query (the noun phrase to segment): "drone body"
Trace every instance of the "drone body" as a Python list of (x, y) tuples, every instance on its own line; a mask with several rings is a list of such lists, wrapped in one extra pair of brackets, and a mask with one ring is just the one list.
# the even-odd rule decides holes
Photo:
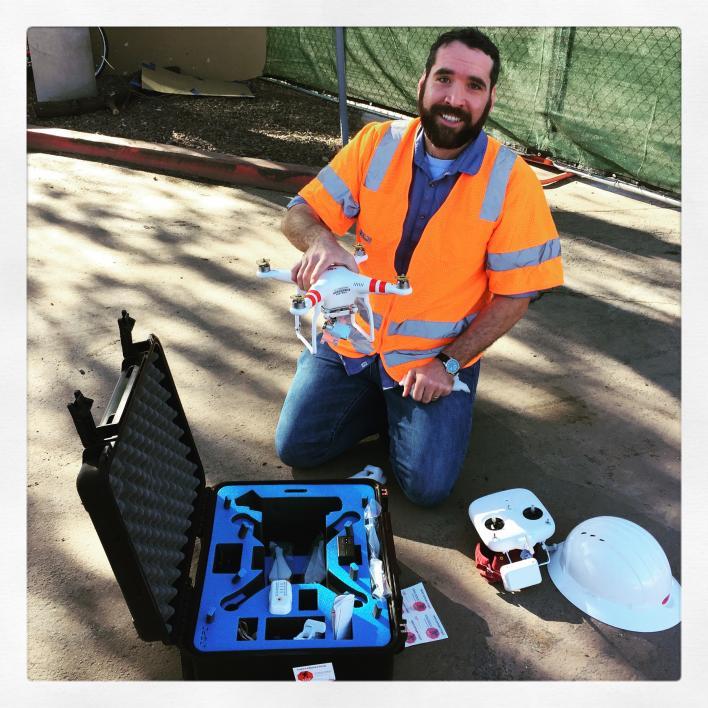
[[(305, 294), (298, 287), (298, 294), (292, 297), (292, 304), (288, 311), (295, 316), (295, 330), (298, 337), (313, 355), (317, 349), (316, 339), (318, 318), (321, 311), (325, 318), (324, 330), (329, 330), (341, 339), (347, 339), (353, 327), (370, 341), (374, 339), (372, 324), (374, 319), (369, 299), (369, 294), (409, 295), (413, 292), (404, 274), (399, 276), (396, 284), (368, 277), (360, 273), (355, 273), (343, 266), (335, 265), (329, 267)], [(267, 259), (263, 259), (258, 265), (257, 277), (278, 280), (285, 282), (294, 283), (290, 271), (271, 269)], [(364, 331), (355, 320), (355, 315), (359, 310), (356, 302), (359, 298), (363, 301), (368, 313), (369, 332)], [(311, 336), (309, 342), (300, 332), (300, 317), (311, 310), (313, 311)], [(366, 259), (363, 249), (358, 249), (355, 257), (358, 263)]]

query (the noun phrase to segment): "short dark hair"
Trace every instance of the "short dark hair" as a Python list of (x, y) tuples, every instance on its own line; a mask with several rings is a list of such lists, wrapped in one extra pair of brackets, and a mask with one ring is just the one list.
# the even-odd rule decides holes
[(445, 32), (438, 37), (430, 48), (425, 68), (426, 79), (435, 62), (438, 49), (442, 46), (458, 41), (473, 49), (477, 49), (485, 53), (491, 58), (493, 63), (490, 76), (491, 88), (496, 85), (501, 65), (498, 47), (483, 32), (474, 28), (460, 28)]

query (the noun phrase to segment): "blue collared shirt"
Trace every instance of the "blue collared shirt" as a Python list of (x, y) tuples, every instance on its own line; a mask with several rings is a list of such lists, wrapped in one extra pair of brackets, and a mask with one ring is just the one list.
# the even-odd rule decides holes
[[(419, 127), (416, 137), (414, 149), (412, 182), (409, 190), (408, 209), (403, 226), (401, 239), (396, 251), (394, 264), (397, 273), (407, 273), (413, 253), (428, 223), (447, 198), (461, 173), (474, 176), (479, 171), (486, 151), (488, 139), (484, 131), (457, 156), (441, 177), (434, 179), (429, 166), (425, 146), (423, 129)], [(383, 388), (387, 389), (399, 385), (385, 371), (378, 355), (372, 355), (362, 358), (340, 357), (349, 374), (357, 373), (378, 358)], [(288, 209), (297, 204), (307, 202), (297, 194), (287, 205)], [(526, 293), (517, 297), (533, 296), (537, 293)]]

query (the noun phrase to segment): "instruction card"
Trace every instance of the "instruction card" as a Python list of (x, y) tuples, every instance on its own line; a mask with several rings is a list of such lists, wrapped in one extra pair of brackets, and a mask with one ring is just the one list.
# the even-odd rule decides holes
[(410, 587), (402, 589), (403, 618), (406, 622), (407, 630), (406, 647), (414, 645), (448, 638), (447, 633), (435, 611), (424, 587), (422, 582)]
[(299, 667), (294, 667), (293, 671), (296, 681), (304, 682), (313, 681), (327, 681), (335, 680), (335, 676), (332, 663), (317, 664)]

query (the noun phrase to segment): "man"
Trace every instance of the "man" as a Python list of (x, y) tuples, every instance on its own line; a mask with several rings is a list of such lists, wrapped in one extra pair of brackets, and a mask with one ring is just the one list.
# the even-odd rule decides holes
[[(326, 332), (315, 356), (303, 351), (276, 430), (276, 449), (284, 463), (304, 468), (324, 463), (375, 432), (388, 432), (391, 468), (409, 500), (428, 507), (446, 499), (459, 475), (468, 446), (481, 354), (523, 316), (532, 297), (563, 282), (559, 240), (539, 181), (522, 159), (481, 130), (495, 101), (500, 62), (497, 47), (478, 30), (462, 29), (442, 34), (432, 46), (418, 89), (419, 119), (369, 124), (292, 200), (281, 227), (286, 236), (304, 255), (291, 271), (300, 288), (306, 290), (332, 265), (338, 264), (376, 278), (393, 281), (405, 272), (414, 291), (408, 298), (371, 295), (375, 332), (373, 345), (354, 329), (346, 341)], [(356, 241), (364, 246), (369, 258), (359, 266), (337, 240), (356, 222)]]

